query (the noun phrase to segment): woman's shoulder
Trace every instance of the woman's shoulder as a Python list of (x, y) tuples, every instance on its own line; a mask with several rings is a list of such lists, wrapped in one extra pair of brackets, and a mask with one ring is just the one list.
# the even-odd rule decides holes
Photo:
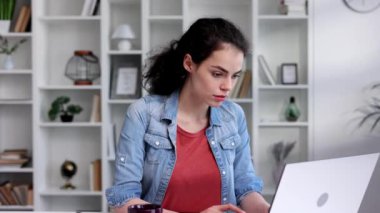
[(222, 111), (224, 111), (232, 113), (234, 115), (238, 114), (243, 115), (244, 113), (244, 112), (241, 106), (238, 104), (232, 101), (228, 100), (227, 100), (225, 101), (224, 101), (220, 107)]
[(166, 96), (156, 95), (151, 95), (149, 94), (142, 97), (134, 102), (128, 107), (128, 111), (136, 112), (138, 113), (147, 112), (158, 107), (158, 106), (163, 104), (167, 98)]

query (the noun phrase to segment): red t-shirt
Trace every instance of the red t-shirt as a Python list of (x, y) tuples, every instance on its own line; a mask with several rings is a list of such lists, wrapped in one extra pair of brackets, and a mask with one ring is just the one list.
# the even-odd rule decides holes
[(177, 157), (175, 165), (162, 205), (163, 208), (179, 212), (199, 212), (211, 206), (221, 204), (221, 180), (220, 173), (205, 134), (206, 128), (196, 133), (189, 133), (177, 126), (177, 142), (176, 140)]

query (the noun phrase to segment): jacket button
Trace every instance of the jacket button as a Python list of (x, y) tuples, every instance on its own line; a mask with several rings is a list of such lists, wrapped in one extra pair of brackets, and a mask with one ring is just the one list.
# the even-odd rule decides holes
[(158, 146), (160, 144), (159, 141), (157, 141), (154, 143)]

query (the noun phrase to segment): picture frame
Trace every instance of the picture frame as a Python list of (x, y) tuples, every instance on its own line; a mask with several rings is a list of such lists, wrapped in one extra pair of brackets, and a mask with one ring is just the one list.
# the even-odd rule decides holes
[(281, 83), (287, 85), (291, 85), (298, 84), (298, 75), (297, 64), (295, 63), (284, 63), (282, 64), (281, 65)]
[(141, 93), (141, 80), (140, 71), (139, 67), (129, 63), (118, 63), (114, 62), (112, 69), (112, 75), (110, 93), (110, 99), (122, 99), (139, 98)]

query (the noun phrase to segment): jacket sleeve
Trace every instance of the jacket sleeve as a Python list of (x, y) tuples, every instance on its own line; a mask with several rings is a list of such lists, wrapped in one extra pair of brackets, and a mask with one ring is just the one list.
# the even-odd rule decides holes
[(147, 105), (143, 99), (141, 99), (129, 107), (126, 114), (123, 126), (121, 131), (116, 155), (115, 164), (114, 185), (106, 190), (106, 195), (109, 206), (114, 207), (120, 207), (133, 198), (140, 198), (142, 189), (141, 182), (143, 173), (144, 155), (144, 143), (143, 138), (146, 130), (148, 113), (147, 112)]
[(262, 179), (257, 176), (256, 175), (251, 156), (250, 143), (250, 138), (247, 130), (247, 126), (245, 117), (244, 112), (241, 107), (237, 104), (236, 111), (236, 116), (238, 128), (239, 135), (241, 139), (240, 145), (236, 150), (234, 165), (234, 174), (235, 192), (236, 198), (238, 205), (239, 205), (244, 196), (251, 192), (257, 192), (261, 193), (263, 186)]

